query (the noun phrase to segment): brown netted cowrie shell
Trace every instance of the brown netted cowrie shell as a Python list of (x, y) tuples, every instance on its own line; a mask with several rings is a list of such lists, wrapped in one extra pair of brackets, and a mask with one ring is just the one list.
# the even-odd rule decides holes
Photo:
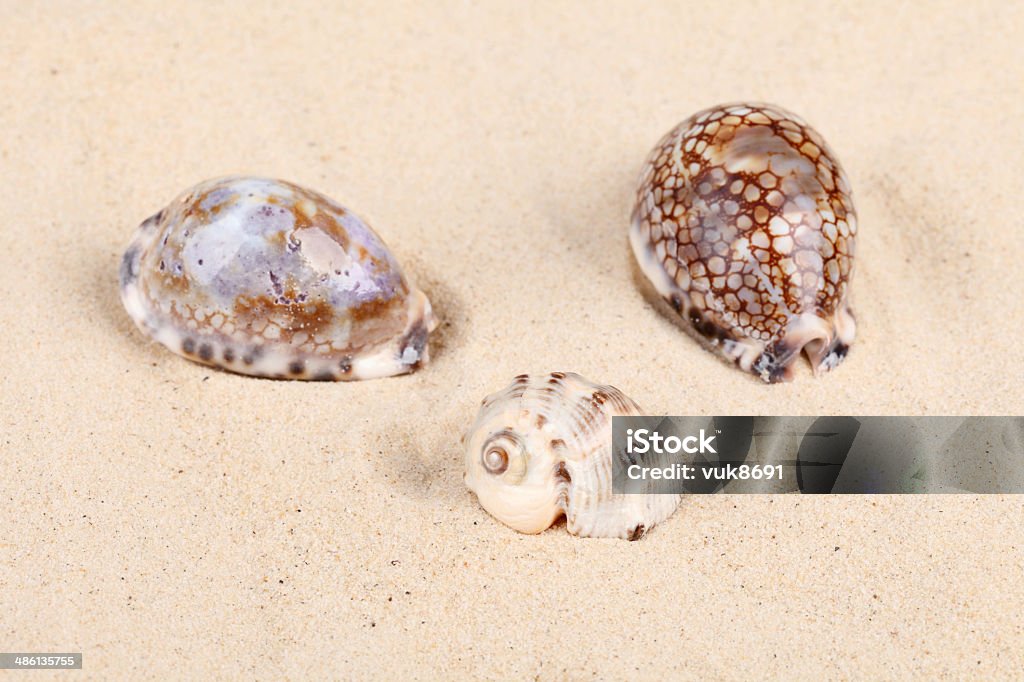
[(743, 103), (712, 107), (692, 115), (665, 135), (651, 151), (641, 173), (629, 237), (641, 270), (659, 294), (720, 354), (768, 382), (790, 380), (793, 364), (803, 351), (817, 374), (840, 364), (854, 339), (856, 324), (848, 302), (857, 227), (850, 186), (846, 174), (822, 137), (801, 118), (775, 105)]

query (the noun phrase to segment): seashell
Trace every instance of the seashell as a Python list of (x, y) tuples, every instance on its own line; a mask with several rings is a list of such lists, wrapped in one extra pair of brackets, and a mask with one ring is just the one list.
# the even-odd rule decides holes
[(635, 402), (613, 387), (597, 385), (576, 374), (556, 372), (546, 376), (519, 375), (508, 387), (485, 398), (475, 421), (465, 436), (465, 482), (486, 510), (502, 522), (521, 533), (542, 533), (564, 514), (569, 533), (585, 537), (613, 537), (636, 540), (673, 513), (679, 502), (678, 494), (618, 494), (612, 492), (612, 417), (643, 414)]
[(360, 218), (322, 194), (279, 180), (250, 177), (229, 177), (205, 181), (188, 190), (139, 227), (121, 262), (120, 291), (125, 309), (144, 333), (185, 358), (234, 372), (263, 377), (322, 380), (368, 379), (411, 372), (428, 361), (427, 337), (436, 325), (428, 299), (406, 279), (397, 261), (375, 232)]
[(823, 138), (796, 115), (770, 104), (736, 104), (713, 107), (695, 114), (665, 135), (650, 153), (640, 177), (629, 240), (641, 270), (662, 298), (722, 355), (771, 383), (791, 379), (793, 364), (802, 351), (810, 359), (816, 375), (840, 364), (854, 339), (856, 324), (847, 299), (853, 267), (857, 223), (848, 178)]

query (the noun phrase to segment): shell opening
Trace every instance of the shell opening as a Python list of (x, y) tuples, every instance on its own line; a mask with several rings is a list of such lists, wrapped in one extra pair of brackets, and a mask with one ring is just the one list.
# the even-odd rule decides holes
[(827, 339), (822, 337), (817, 337), (806, 342), (801, 350), (804, 356), (806, 357), (813, 367), (817, 367), (823, 357), (823, 352), (826, 346)]
[(811, 313), (806, 313), (792, 319), (781, 338), (768, 346), (753, 364), (753, 370), (770, 383), (791, 380), (793, 373), (793, 366), (800, 355), (806, 356), (815, 375), (831, 370), (840, 363), (848, 351), (853, 335), (852, 317), (844, 312), (850, 321), (848, 325), (842, 315), (827, 320)]

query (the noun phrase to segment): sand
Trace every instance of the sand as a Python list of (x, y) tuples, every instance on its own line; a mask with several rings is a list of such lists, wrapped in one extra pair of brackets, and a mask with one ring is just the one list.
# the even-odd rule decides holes
[[(775, 677), (816, 679), (1009, 677), (1024, 668), (1024, 498), (1009, 496), (718, 496), (686, 499), (677, 515), (639, 542), (579, 540), (558, 527), (540, 536), (516, 535), (490, 518), (463, 487), (458, 439), (482, 397), (520, 373), (571, 370), (619, 386), (653, 414), (1023, 414), (1021, 168), (1024, 151), (1024, 10), (1003, 2), (856, 5), (695, 3), (691, 8), (600, 3), (367, 4), (303, 3), (23, 3), (5, 0), (0, 25), (0, 181), (4, 188), (0, 256), (2, 478), (0, 482), (0, 646), (7, 651), (83, 651), (83, 678), (622, 678)], [(635, 176), (649, 147), (678, 120), (707, 105), (739, 99), (771, 100), (802, 114), (829, 139), (853, 181), (861, 228), (853, 301), (860, 320), (858, 341), (840, 370), (816, 380), (805, 367), (789, 385), (765, 386), (705, 353), (646, 301), (636, 287), (625, 235)], [(272, 174), (321, 190), (363, 214), (391, 246), (445, 321), (433, 340), (434, 364), (414, 376), (359, 383), (317, 384), (255, 380), (193, 365), (141, 337), (122, 308), (115, 288), (119, 256), (136, 224), (200, 179), (230, 173)]]

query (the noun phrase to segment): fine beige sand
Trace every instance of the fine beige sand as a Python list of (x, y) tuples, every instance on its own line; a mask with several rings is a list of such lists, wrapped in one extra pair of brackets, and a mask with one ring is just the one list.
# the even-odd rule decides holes
[[(1024, 10), (1007, 2), (863, 3), (824, 9), (817, 3), (700, 3), (638, 7), (631, 3), (222, 3), (3, 3), (0, 24), (0, 295), (0, 449), (0, 650), (84, 652), (83, 679), (226, 678), (549, 679), (679, 678), (934, 679), (1013, 677), (1024, 668), (1024, 498), (1011, 496), (718, 496), (686, 499), (676, 515), (639, 542), (576, 539), (559, 526), (539, 536), (519, 536), (490, 518), (464, 488), (458, 439), (483, 397), (522, 372), (569, 370), (618, 386), (653, 414), (1022, 414), (1024, 224), (1020, 197), (1024, 138)], [(625, 234), (636, 172), (657, 138), (695, 109), (737, 99), (770, 100), (804, 115), (831, 143), (853, 181), (861, 228), (853, 290), (859, 337), (845, 365), (818, 380), (803, 366), (792, 384), (767, 386), (714, 359), (649, 304), (636, 287)], [(432, 300), (444, 323), (432, 341), (434, 363), (416, 375), (361, 383), (314, 384), (251, 379), (193, 365), (145, 339), (133, 326), (116, 295), (118, 259), (136, 224), (198, 180), (233, 172), (279, 176), (322, 191), (366, 216)]]

